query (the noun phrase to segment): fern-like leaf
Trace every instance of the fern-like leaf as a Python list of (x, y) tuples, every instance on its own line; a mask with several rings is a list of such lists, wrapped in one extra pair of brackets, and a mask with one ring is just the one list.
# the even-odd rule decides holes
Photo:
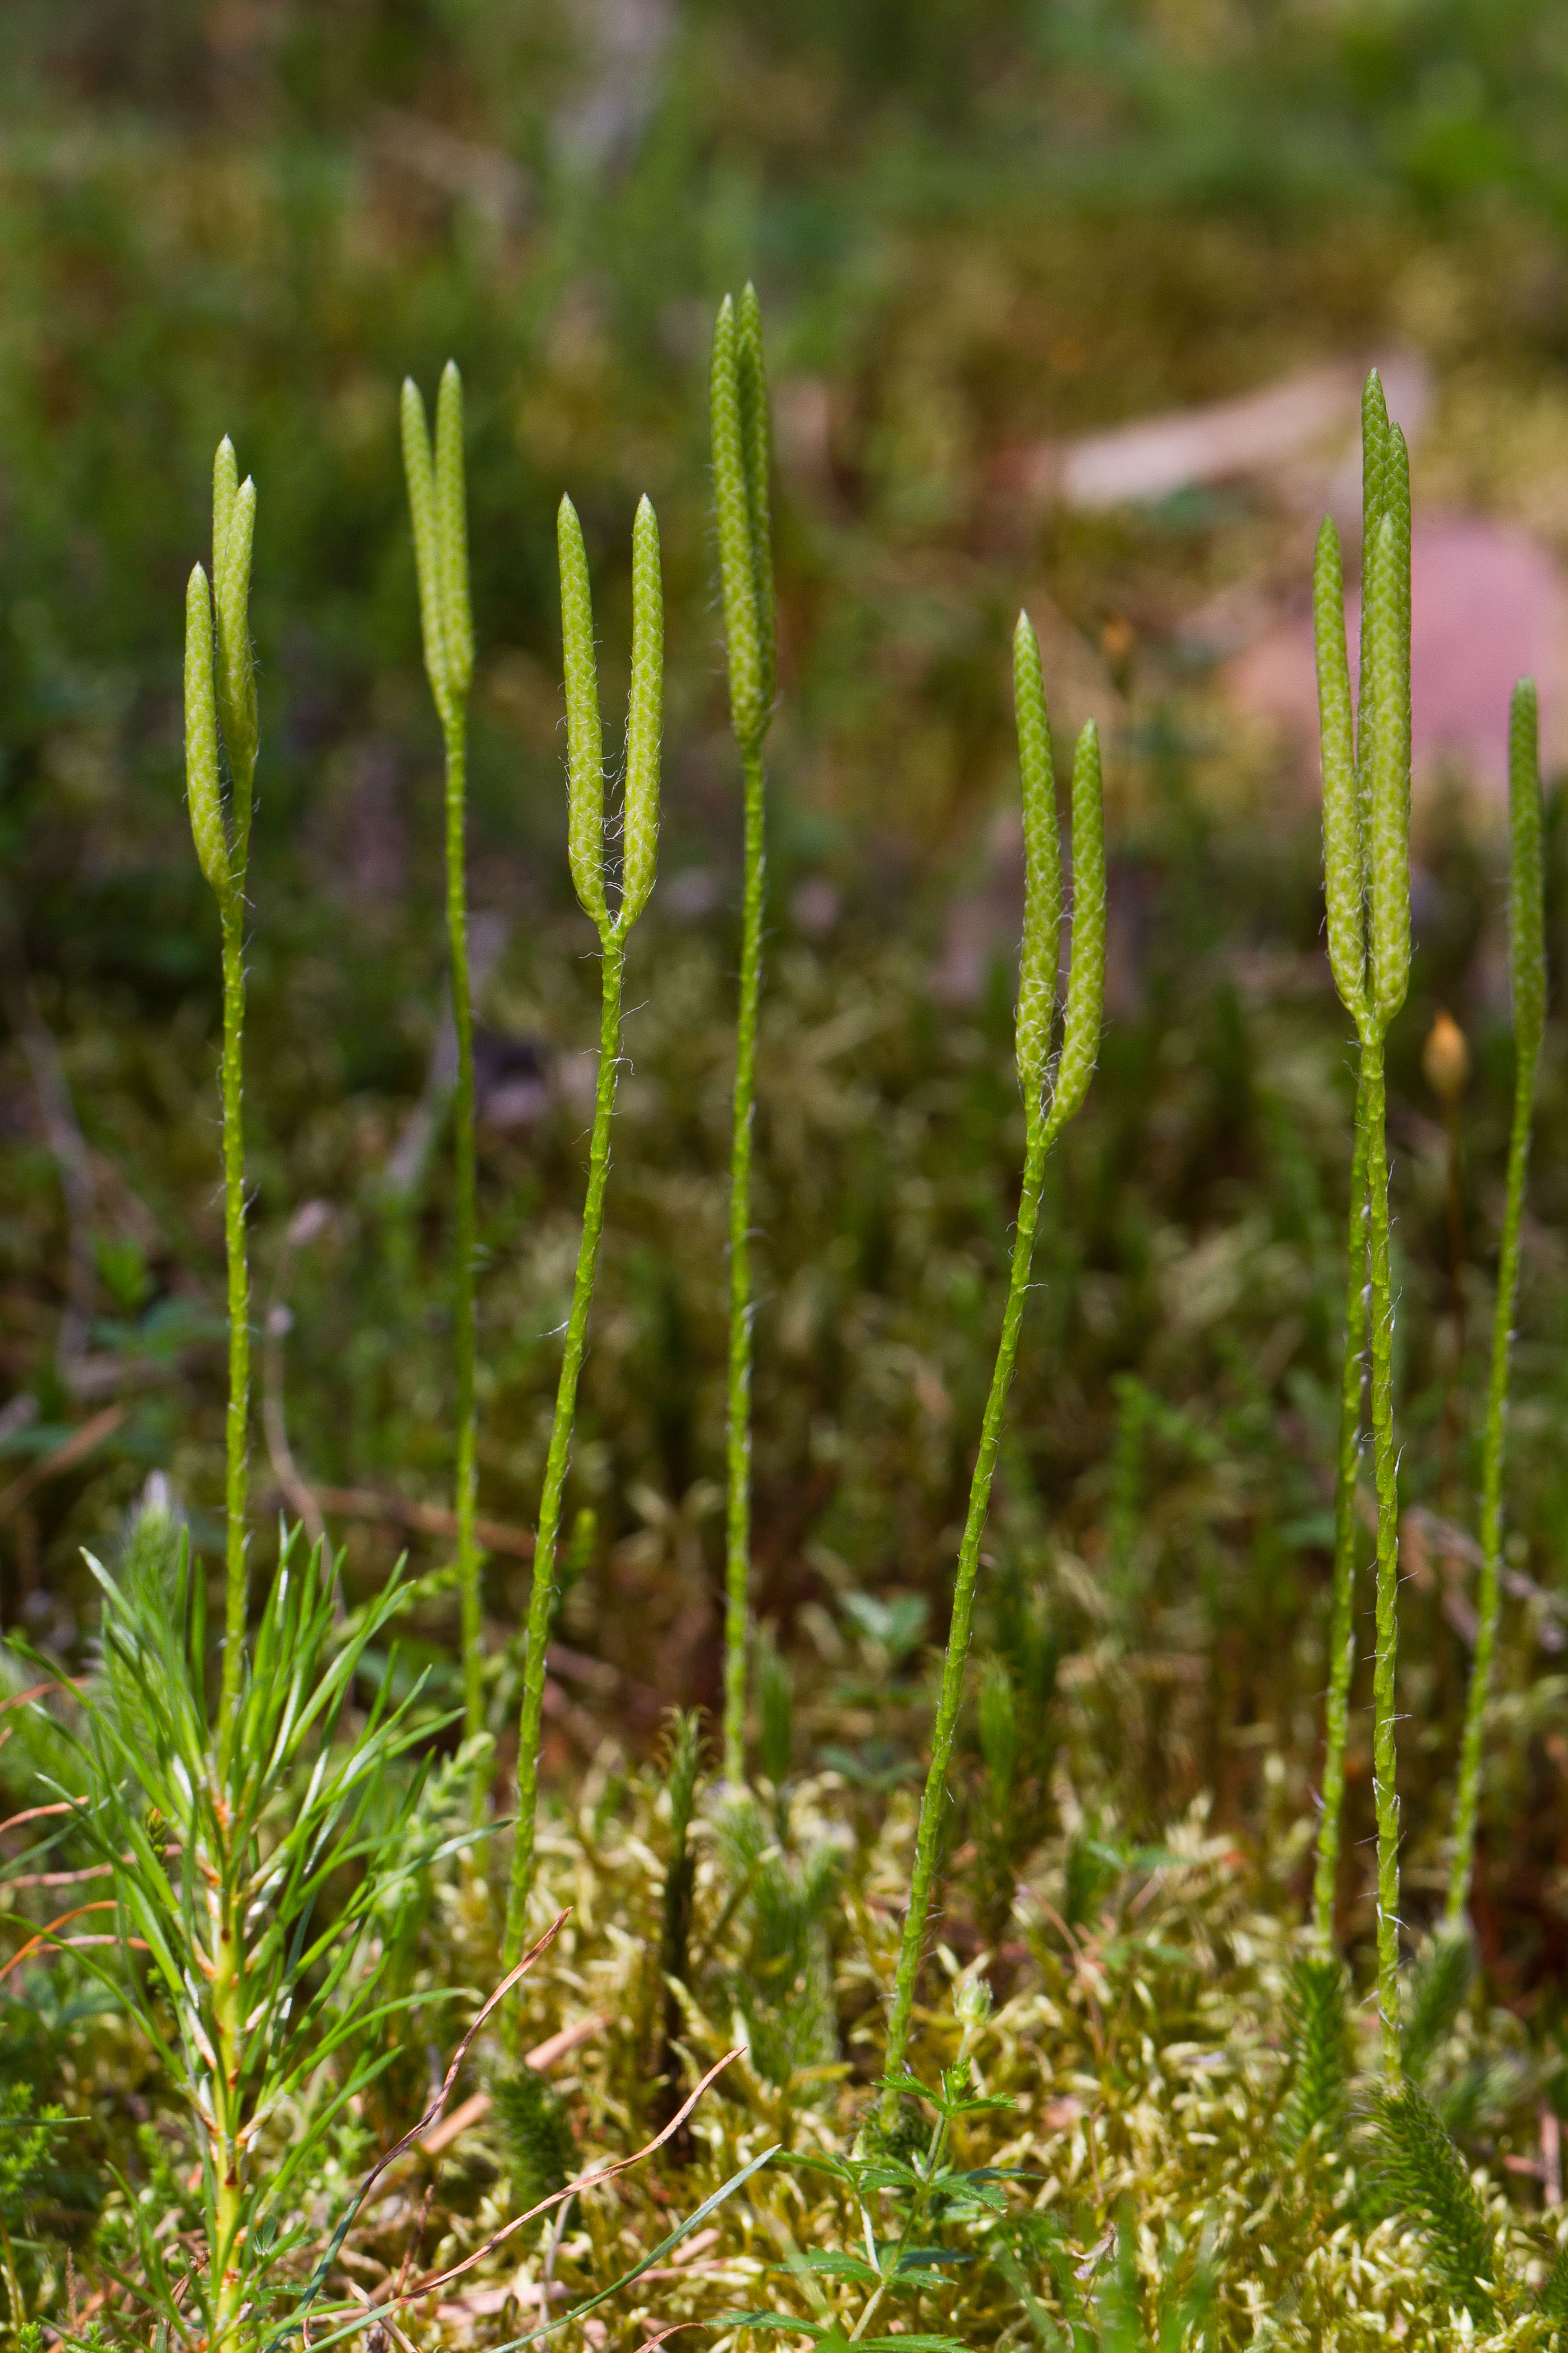
[(1417, 2085), (1407, 2084), (1398, 2094), (1384, 2094), (1373, 2111), (1384, 2189), (1390, 2205), (1424, 2232), (1436, 2285), (1479, 2321), (1489, 2321), (1493, 2314), (1492, 2234), (1485, 2210), (1460, 2154), (1429, 2100)]
[(1316, 2134), (1320, 2147), (1331, 2148), (1341, 2135), (1345, 2116), (1353, 2057), (1347, 2011), (1345, 1972), (1337, 1957), (1308, 1955), (1298, 1961), (1291, 1973), (1286, 2002), (1292, 2063), (1290, 2088), (1280, 2117), (1280, 2139), (1286, 2154), (1293, 2157)]

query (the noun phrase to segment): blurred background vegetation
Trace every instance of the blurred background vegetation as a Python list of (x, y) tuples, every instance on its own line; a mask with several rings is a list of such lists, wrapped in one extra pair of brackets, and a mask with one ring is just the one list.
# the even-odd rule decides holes
[[(939, 1631), (1000, 1296), (1021, 1139), (1010, 1039), (1015, 797), (1007, 633), (1025, 601), (1041, 622), (1060, 720), (1099, 718), (1110, 739), (1114, 893), (1110, 1027), (1089, 1116), (1070, 1134), (1052, 1179), (992, 1549), (1005, 1616), (1043, 1595), (1095, 1767), (1124, 1818), (1152, 1829), (1203, 1788), (1237, 1830), (1283, 1785), (1302, 1811), (1320, 1733), (1351, 1083), (1345, 1025), (1328, 986), (1312, 797), (1274, 743), (1230, 707), (1203, 617), (1300, 592), (1318, 513), (1277, 480), (1248, 480), (1089, 513), (1027, 494), (1020, 453), (1151, 412), (1248, 392), (1321, 360), (1415, 351), (1431, 372), (1417, 501), (1525, 519), (1568, 552), (1568, 18), (1553, 0), (13, 0), (0, 12), (0, 1610), (67, 1660), (90, 1630), (79, 1547), (109, 1541), (150, 1471), (162, 1470), (212, 1544), (222, 1488), (216, 923), (189, 848), (180, 749), (182, 583), (205, 550), (211, 449), (233, 437), (261, 494), (254, 604), (264, 720), (252, 900), (248, 1143), (258, 1321), (265, 1326), (255, 1557), (303, 1485), (348, 1538), (351, 1577), (369, 1577), (405, 1541), (426, 1566), (450, 1496), (438, 737), (422, 674), (395, 393), (452, 354), (464, 368), (470, 431), (478, 670), (470, 873), (484, 976), (480, 1049), (481, 1511), (499, 1525), (487, 1583), (499, 1650), (519, 1618), (580, 1199), (595, 981), (565, 864), (552, 512), (568, 487), (584, 516), (612, 681), (625, 658), (626, 533), (645, 489), (659, 512), (669, 606), (666, 814), (659, 892), (632, 957), (630, 1029), (603, 1271), (570, 1502), (599, 1511), (598, 1550), (566, 1599), (552, 1722), (556, 1771), (592, 1748), (605, 1722), (645, 1742), (663, 1705), (717, 1695), (725, 1176), (741, 813), (727, 727), (705, 460), (706, 342), (717, 297), (748, 275), (759, 284), (778, 417), (782, 706), (773, 738), (771, 933), (760, 1096), (757, 1581), (806, 1699), (797, 1736), (869, 1787), (906, 1774), (922, 1735), (919, 1651)], [(1393, 1046), (1408, 1584), (1404, 1763), (1414, 1919), (1429, 1907), (1466, 1657), (1474, 1454), (1510, 1081), (1498, 843), (1458, 796), (1426, 807), (1418, 957)], [(1521, 1994), (1568, 1956), (1563, 1558), (1568, 1078), (1560, 1018), (1548, 1034), (1512, 1420), (1514, 1591), (1479, 1900), (1489, 1959)], [(1458, 1260), (1446, 1208), (1447, 1143), (1420, 1049), (1440, 1005), (1471, 1039)], [(1568, 931), (1555, 849), (1551, 941), (1561, 970)], [(423, 1625), (448, 1673), (453, 1616)]]

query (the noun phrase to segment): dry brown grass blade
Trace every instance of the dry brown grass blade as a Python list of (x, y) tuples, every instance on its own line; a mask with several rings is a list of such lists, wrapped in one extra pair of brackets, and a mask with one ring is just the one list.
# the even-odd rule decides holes
[(358, 2212), (375, 2181), (438, 2120), (471, 2044), (487, 2019), (556, 1937), (570, 1914), (564, 1908), (492, 1992), (475, 2017), (458, 2045), (441, 2086), (418, 2121), (379, 2159), (365, 2179), (353, 2211)]
[[(595, 2012), (557, 2031), (523, 2054), (523, 2063), (538, 2073), (547, 2073), (563, 2059), (601, 2032), (609, 2021), (606, 2012)], [(420, 2137), (419, 2147), (426, 2157), (437, 2155), (488, 2114), (493, 2104), (490, 2094), (480, 2090)]]
[(127, 1419), (128, 1409), (121, 1405), (107, 1407), (82, 1425), (54, 1451), (35, 1463), (0, 1492), (0, 1517), (16, 1509), (38, 1486), (79, 1463)]
[[(43, 1948), (58, 1944), (81, 1945), (89, 1941), (120, 1942), (118, 1938), (65, 1940), (56, 1937), (56, 1931), (86, 1914), (118, 1909), (116, 1899), (101, 1899), (72, 1909), (47, 1924), (24, 1944), (0, 1971), (0, 1984), (4, 1982), (23, 1962)], [(136, 1949), (146, 1949), (141, 1939), (129, 1938), (124, 1941)]]
[[(468, 2052), (484, 2022), (556, 1937), (571, 1913), (564, 1907), (490, 1994), (459, 2042), (439, 2089), (420, 2117), (374, 2165), (341, 2222), (288, 2327), (305, 2324), (310, 2306), (329, 2274), (357, 2217), (363, 2211), (377, 2180), (438, 2120)], [(268, 2342), (268, 2353), (284, 2339), (276, 2334)]]
[[(317, 1486), (310, 1493), (322, 1512), (342, 1518), (384, 1523), (415, 1533), (454, 1538), (457, 1533), (457, 1515), (449, 1509), (373, 1489)], [(476, 1538), (489, 1551), (517, 1559), (532, 1559), (534, 1539), (531, 1532), (481, 1516), (475, 1521)]]
[(460, 2263), (447, 2270), (417, 2282), (397, 2296), (386, 2309), (404, 2303), (416, 2302), (441, 2289), (481, 2263), (519, 2229), (567, 2200), (603, 2184), (641, 2163), (672, 2137), (684, 2123), (711, 2084), (743, 2051), (739, 2044), (728, 2052), (702, 2078), (679, 2109), (656, 2137), (633, 2154), (578, 2178), (508, 2222)]
[[(64, 1799), (29, 1808), (0, 1822), (0, 1835), (32, 1820), (79, 1810), (79, 1801), (75, 1799)], [(15, 1700), (0, 1703), (0, 1707), (16, 1705), (51, 1689), (61, 1687), (52, 1683), (47, 1683), (17, 1695)]]

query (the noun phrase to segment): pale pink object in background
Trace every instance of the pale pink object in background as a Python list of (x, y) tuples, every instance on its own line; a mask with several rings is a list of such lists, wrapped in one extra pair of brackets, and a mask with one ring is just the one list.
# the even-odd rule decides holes
[[(1415, 522), (1412, 543), (1412, 694), (1413, 765), (1417, 785), (1429, 786), (1447, 774), (1461, 776), (1500, 807), (1506, 799), (1508, 711), (1512, 687), (1521, 673), (1532, 673), (1540, 690), (1543, 764), (1548, 771), (1568, 764), (1568, 579), (1553, 553), (1522, 529), (1470, 515), (1434, 515)], [(1314, 655), (1310, 623), (1304, 617), (1276, 625), (1226, 667), (1226, 690), (1240, 706), (1278, 723), (1315, 754), (1317, 719)], [(1347, 621), (1353, 682), (1359, 628), (1359, 595), (1347, 597)]]

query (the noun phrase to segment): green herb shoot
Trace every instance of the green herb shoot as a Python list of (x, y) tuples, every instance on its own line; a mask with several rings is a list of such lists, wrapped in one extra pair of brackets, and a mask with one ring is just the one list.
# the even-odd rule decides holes
[[(901, 2074), (935, 1873), (952, 1748), (963, 1699), (981, 1546), (1029, 1282), (1047, 1157), (1059, 1133), (1083, 1105), (1095, 1066), (1100, 1034), (1106, 944), (1106, 875), (1099, 740), (1092, 721), (1080, 733), (1075, 756), (1071, 793), (1072, 928), (1061, 1045), (1052, 1076), (1050, 1056), (1058, 987), (1061, 915), (1061, 863), (1050, 734), (1037, 641), (1026, 614), (1020, 614), (1014, 638), (1015, 687), (1026, 846), (1026, 903), (1016, 1025), (1016, 1060), (1026, 1111), (1025, 1164), (1006, 1300), (960, 1549), (942, 1685), (918, 1825), (915, 1860), (889, 2015), (886, 2072), (890, 2079)], [(896, 2094), (888, 2093), (883, 2113), (889, 2123), (896, 2109)]]
[[(1355, 1442), (1347, 1433), (1353, 1393), (1359, 1409), (1361, 1350), (1370, 1324), (1371, 1404), (1377, 1510), (1373, 1765), (1377, 1842), (1377, 1976), (1384, 2065), (1391, 2091), (1402, 2081), (1398, 2019), (1399, 1823), (1395, 1746), (1398, 1553), (1397, 1472), (1393, 1402), (1392, 1325), (1384, 1039), (1407, 990), (1410, 961), (1409, 848), (1410, 756), (1410, 502), (1407, 453), (1400, 427), (1390, 423), (1375, 370), (1363, 396), (1364, 531), (1361, 697), (1352, 723), (1338, 536), (1329, 519), (1320, 533), (1314, 577), (1329, 953), (1336, 987), (1358, 1029), (1360, 1054), (1351, 1224), (1350, 1304), (1342, 1411), (1328, 1743), (1315, 1898), (1318, 1939), (1328, 1949), (1337, 1863), (1351, 1649)], [(1355, 1170), (1364, 1171), (1369, 1296), (1365, 1320), (1357, 1311), (1361, 1219)]]
[(736, 1786), (744, 1779), (744, 1732), (750, 1622), (752, 1293), (750, 1251), (751, 1187), (763, 924), (765, 895), (765, 807), (763, 754), (774, 694), (775, 627), (770, 511), (770, 428), (760, 311), (754, 289), (748, 283), (738, 305), (727, 295), (718, 315), (711, 366), (711, 444), (732, 728), (742, 756), (745, 798), (743, 909), (731, 1170), (725, 1631), (723, 1735), (725, 1778)]
[(1543, 817), (1539, 763), (1537, 692), (1533, 680), (1525, 677), (1514, 690), (1510, 717), (1510, 976), (1515, 1051), (1514, 1090), (1482, 1464), (1481, 1567), (1478, 1604), (1478, 1632), (1468, 1690), (1455, 1808), (1446, 1925), (1452, 1931), (1463, 1924), (1472, 1880), (1482, 1767), (1482, 1743), (1498, 1625), (1502, 1535), (1502, 1476), (1510, 1343), (1520, 1276), (1521, 1234), (1536, 1076), (1546, 1008), (1542, 840)]
[[(473, 1739), (484, 1725), (480, 1562), (475, 1530), (477, 1502), (474, 1289), (476, 1248), (473, 1028), (468, 941), (466, 865), (467, 708), (474, 661), (467, 536), (461, 378), (454, 363), (447, 363), (439, 385), (434, 452), (421, 394), (412, 379), (405, 380), (401, 407), (403, 450), (415, 544), (426, 667), (444, 736), (447, 908), (452, 1008), (458, 1053), (453, 1109), (456, 1169), (456, 1267), (454, 1324), (458, 1377), (455, 1516), (467, 1737)], [(476, 1805), (483, 1792), (476, 1776)]]
[(645, 496), (636, 512), (632, 544), (633, 625), (619, 900), (612, 913), (607, 894), (603, 745), (588, 563), (578, 516), (564, 496), (557, 514), (569, 756), (569, 858), (576, 895), (599, 933), (602, 958), (601, 1033), (586, 1198), (541, 1504), (529, 1608), (517, 1776), (517, 1808), (505, 1947), (509, 1969), (521, 1955), (533, 1861), (539, 1751), (550, 1622), (555, 1598), (554, 1562), (603, 1220), (618, 1064), (626, 942), (653, 888), (657, 860), (663, 685), (663, 612), (658, 537), (654, 510)]
[[(198, 862), (217, 901), (221, 923), (223, 985), (222, 1092), (225, 1219), (229, 1339), (229, 1390), (226, 1430), (226, 1627), (221, 1719), (226, 1742), (238, 1694), (247, 1608), (247, 1511), (250, 1336), (244, 1166), (243, 1079), (245, 889), (258, 735), (253, 659), (248, 627), (248, 595), (256, 511), (255, 483), (239, 480), (233, 445), (225, 436), (213, 466), (213, 586), (199, 562), (190, 575), (186, 600), (184, 670), (185, 756), (188, 805)], [(225, 814), (219, 739), (228, 769), (228, 807)]]

